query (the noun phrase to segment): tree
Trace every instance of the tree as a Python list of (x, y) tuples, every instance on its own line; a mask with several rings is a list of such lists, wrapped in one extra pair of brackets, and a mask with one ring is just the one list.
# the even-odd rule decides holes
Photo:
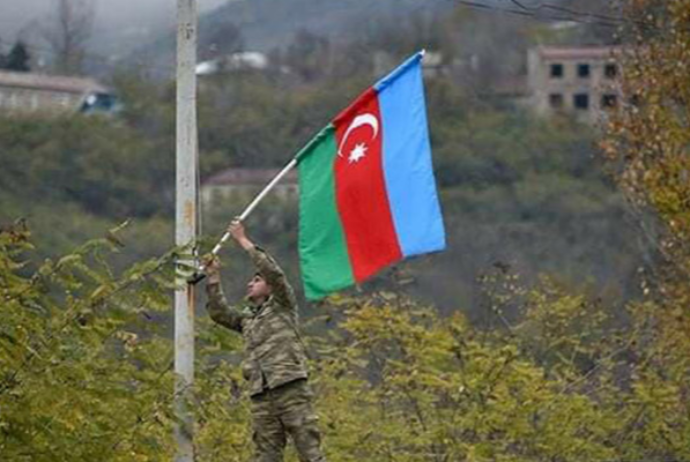
[[(443, 318), (435, 307), (422, 304), (400, 293), (383, 292), (367, 297), (333, 297), (320, 303), (305, 322), (304, 344), (312, 351), (311, 369), (328, 459), (337, 462), (396, 460), (401, 462), (466, 460), (589, 462), (687, 460), (690, 450), (686, 438), (690, 417), (672, 370), (653, 375), (660, 361), (643, 323), (620, 329), (610, 324), (606, 306), (583, 295), (570, 293), (546, 278), (532, 288), (522, 286), (518, 277), (501, 268), (482, 280), (489, 310), (501, 321), (499, 329), (485, 330), (472, 326), (460, 312)], [(172, 456), (172, 348), (168, 316), (174, 251), (116, 273), (108, 262), (127, 245), (120, 227), (60, 258), (36, 265), (28, 230), (19, 224), (0, 230), (0, 292), (4, 322), (0, 326), (0, 450), (7, 461), (166, 461)], [(197, 368), (194, 397), (196, 447), (199, 462), (244, 461), (250, 453), (249, 398), (236, 357), (241, 348), (239, 336), (213, 325), (205, 315), (198, 318)]]
[(30, 65), (31, 57), (26, 46), (22, 41), (18, 41), (13, 47), (5, 59), (4, 65), (0, 66), (8, 70), (19, 72), (30, 72)]
[[(623, 2), (628, 23), (622, 34), (626, 46), (620, 58), (623, 100), (618, 111), (612, 113), (603, 147), (614, 177), (627, 198), (633, 215), (649, 252), (654, 258), (644, 270), (643, 288), (648, 302), (634, 310), (634, 320), (644, 332), (645, 346), (631, 372), (640, 378), (638, 385), (640, 423), (665, 411), (659, 407), (674, 402), (676, 411), (669, 413), (668, 424), (655, 426), (653, 435), (637, 435), (638, 439), (647, 438), (649, 449), (665, 447), (671, 459), (687, 458), (688, 448), (671, 436), (675, 412), (687, 414), (690, 409), (688, 379), (690, 375), (690, 344), (687, 333), (690, 328), (690, 318), (688, 281), (690, 277), (690, 133), (690, 82), (687, 78), (690, 61), (688, 20), (690, 16), (690, 0), (631, 0)], [(663, 388), (664, 398), (656, 403), (651, 400), (649, 393)], [(639, 459), (650, 459), (644, 451), (630, 456)], [(655, 442), (654, 437), (663, 438), (664, 444)]]
[(171, 457), (172, 408), (172, 377), (170, 365), (171, 343), (155, 331), (159, 322), (151, 322), (156, 313), (168, 310), (171, 303), (166, 294), (170, 255), (135, 265), (117, 277), (106, 262), (121, 246), (120, 229), (113, 229), (106, 238), (89, 242), (66, 256), (34, 266), (28, 230), (20, 225), (0, 231), (0, 288), (3, 322), (0, 328), (0, 401), (4, 404), (0, 419), (0, 452), (5, 460), (49, 461), (54, 460), (90, 461), (161, 460)]
[(94, 18), (94, 3), (90, 0), (58, 0), (49, 25), (44, 29), (43, 34), (49, 45), (53, 50), (56, 57), (55, 68), (57, 72), (70, 75), (82, 72), (86, 49), (86, 44), (91, 36)]
[(206, 44), (199, 52), (199, 56), (201, 60), (210, 60), (240, 52), (244, 49), (244, 41), (241, 30), (238, 26), (231, 22), (222, 22), (214, 25), (213, 29), (209, 32), (205, 33), (200, 42)]
[[(622, 85), (624, 100), (618, 111), (613, 114), (603, 146), (614, 173), (648, 239), (659, 257), (665, 262), (663, 278), (668, 283), (673, 280), (685, 280), (690, 274), (690, 248), (687, 244), (690, 233), (690, 151), (688, 147), (690, 143), (690, 84), (686, 77), (686, 71), (690, 66), (690, 54), (686, 48), (690, 33), (684, 23), (690, 15), (690, 0), (677, 0), (662, 2), (651, 0), (628, 2), (627, 13), (632, 22), (624, 32), (629, 44), (620, 59), (623, 66)], [(662, 225), (653, 232), (655, 224)]]
[(301, 28), (295, 35), (292, 43), (288, 45), (285, 54), (285, 64), (290, 68), (302, 79), (307, 82), (312, 82), (329, 73), (333, 65), (331, 45), (329, 39)]
[[(168, 160), (165, 155), (154, 156), (155, 147), (129, 127), (104, 118), (80, 117), (69, 118), (6, 120), (0, 126), (0, 160), (4, 166), (0, 174), (4, 192), (18, 195), (16, 201), (27, 210), (31, 209), (41, 197), (42, 201), (79, 203), (85, 210), (97, 215), (123, 219), (127, 217), (145, 217), (169, 211), (169, 204), (164, 194), (167, 187), (174, 184)], [(30, 160), (24, 155), (27, 140), (31, 140), (31, 150), (34, 154)]]
[[(646, 442), (662, 425), (675, 425), (665, 437), (680, 441), (687, 419), (672, 402), (662, 401), (669, 385), (662, 382), (640, 394), (636, 388), (609, 383), (610, 373), (625, 365), (626, 357), (614, 356), (616, 336), (603, 330), (602, 307), (545, 282), (541, 286), (504, 295), (491, 288), (494, 302), (516, 298), (525, 308), (524, 319), (507, 330), (483, 332), (471, 326), (460, 313), (442, 319), (435, 309), (398, 294), (383, 292), (367, 298), (334, 297), (318, 306), (320, 315), (307, 324), (306, 345), (313, 351), (312, 368), (329, 461), (383, 460), (416, 461), (470, 460), (555, 461), (660, 460), (661, 449), (644, 452)], [(60, 258), (34, 266), (29, 232), (20, 224), (0, 231), (0, 290), (4, 322), (0, 326), (0, 451), (7, 460), (55, 461), (170, 461), (173, 444), (171, 344), (166, 323), (170, 302), (173, 251), (115, 273), (108, 263), (127, 242), (120, 227)], [(215, 326), (205, 316), (198, 319), (198, 371), (194, 401), (199, 461), (246, 460), (251, 450), (248, 399), (236, 356), (241, 347), (239, 337)], [(645, 405), (664, 411), (646, 419), (644, 429), (636, 426), (638, 406), (633, 399), (647, 396)], [(631, 429), (642, 438), (621, 444)], [(502, 285), (509, 288), (518, 284), (510, 277)], [(624, 458), (626, 454), (642, 454), (650, 457)], [(335, 319), (340, 329), (331, 329)]]

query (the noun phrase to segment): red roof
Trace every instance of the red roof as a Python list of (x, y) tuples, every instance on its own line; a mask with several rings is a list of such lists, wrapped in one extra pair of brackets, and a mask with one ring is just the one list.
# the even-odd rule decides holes
[(55, 76), (31, 73), (13, 72), (0, 71), (0, 87), (10, 87), (40, 90), (45, 90), (79, 94), (95, 92), (107, 93), (108, 89), (92, 78), (82, 77)]
[(595, 47), (539, 47), (537, 50), (540, 55), (546, 59), (561, 59), (565, 60), (588, 59), (606, 59), (613, 58), (622, 51), (621, 47), (607, 46), (597, 46)]
[[(242, 185), (263, 186), (268, 184), (280, 171), (280, 169), (264, 169), (242, 168), (229, 168), (211, 176), (203, 181), (203, 185), (213, 185), (217, 186), (224, 185)], [(290, 184), (295, 185), (298, 181), (297, 171), (293, 169), (284, 176), (281, 180), (281, 184)]]

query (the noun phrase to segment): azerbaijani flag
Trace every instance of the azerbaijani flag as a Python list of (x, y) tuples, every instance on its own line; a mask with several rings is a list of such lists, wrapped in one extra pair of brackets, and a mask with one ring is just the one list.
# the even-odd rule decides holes
[(364, 281), (385, 267), (407, 257), (443, 250), (445, 246), (445, 233), (433, 174), (421, 66), (422, 52), (415, 55), (356, 99), (298, 153), (300, 197), (299, 251), (307, 299), (319, 299), (332, 292)]

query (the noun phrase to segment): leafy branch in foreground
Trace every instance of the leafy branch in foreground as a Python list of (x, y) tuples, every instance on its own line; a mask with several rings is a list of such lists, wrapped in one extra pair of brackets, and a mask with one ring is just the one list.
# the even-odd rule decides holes
[[(117, 230), (107, 238), (92, 241), (56, 261), (46, 261), (29, 276), (22, 276), (19, 271), (28, 266), (20, 260), (31, 250), (28, 231), (16, 229), (0, 233), (0, 293), (3, 299), (0, 335), (0, 452), (10, 460), (132, 460), (131, 454), (157, 455), (168, 451), (170, 383), (171, 344), (161, 333), (164, 326), (163, 317), (170, 305), (168, 297), (172, 254), (136, 265), (115, 277), (106, 262), (107, 255), (119, 249), (113, 238)], [(147, 428), (146, 438), (131, 438), (126, 445), (117, 443), (119, 438), (152, 410), (167, 417), (159, 425)]]
[[(444, 461), (448, 460), (553, 461), (663, 460), (687, 458), (690, 450), (685, 437), (690, 422), (683, 376), (687, 357), (668, 353), (689, 341), (678, 335), (660, 335), (658, 305), (652, 301), (629, 305), (627, 324), (613, 323), (601, 302), (568, 292), (547, 277), (534, 287), (523, 287), (516, 276), (502, 271), (484, 280), (489, 307), (503, 316), (511, 328), (475, 328), (459, 312), (443, 318), (434, 306), (426, 306), (395, 292), (360, 298), (332, 298), (315, 308), (321, 313), (308, 321), (306, 341), (312, 353), (312, 375), (329, 461)], [(32, 254), (28, 233), (19, 229), (0, 232), (0, 294), (3, 298), (0, 343), (0, 454), (11, 461), (164, 461), (173, 457), (173, 385), (170, 316), (174, 253), (136, 265), (117, 274), (108, 266), (109, 256), (121, 247), (111, 239), (92, 241), (59, 260), (46, 262), (30, 273), (25, 260)], [(251, 454), (250, 405), (239, 367), (240, 337), (214, 326), (205, 315), (197, 317), (197, 375), (190, 405), (195, 413), (195, 442), (198, 461), (246, 461)]]

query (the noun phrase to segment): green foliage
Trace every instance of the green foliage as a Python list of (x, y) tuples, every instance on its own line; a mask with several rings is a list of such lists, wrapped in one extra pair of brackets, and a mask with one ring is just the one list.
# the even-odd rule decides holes
[(209, 156), (202, 156), (201, 163), (202, 173), (209, 174), (220, 168), (234, 166), (267, 168), (284, 165), (315, 133), (323, 127), (363, 89), (370, 83), (361, 79), (352, 79), (338, 82), (338, 90), (334, 91), (332, 82), (321, 81), (309, 87), (301, 87), (298, 91), (282, 84), (270, 75), (249, 72), (212, 76), (203, 81), (200, 99), (200, 147)]
[[(484, 330), (471, 325), (460, 312), (442, 318), (435, 307), (422, 305), (405, 296), (387, 291), (363, 298), (334, 297), (319, 305), (305, 328), (307, 344), (312, 353), (312, 376), (329, 461), (382, 460), (419, 461), (425, 460), (588, 461), (676, 460), (686, 458), (690, 449), (684, 436), (690, 424), (684, 379), (690, 365), (686, 356), (667, 353), (688, 342), (685, 322), (658, 339), (652, 319), (669, 327), (676, 320), (659, 316), (653, 303), (630, 305), (630, 322), (624, 328), (608, 319), (609, 308), (584, 296), (570, 293), (549, 278), (532, 287), (523, 286), (515, 275), (502, 268), (482, 279), (488, 308), (501, 327)], [(105, 239), (92, 241), (60, 259), (46, 261), (28, 276), (25, 269), (34, 253), (27, 230), (17, 227), (0, 232), (0, 294), (3, 298), (0, 345), (0, 451), (7, 460), (162, 461), (172, 458), (173, 397), (171, 340), (166, 321), (171, 303), (171, 253), (117, 272), (109, 265), (121, 246), (121, 229), (113, 229)], [(197, 320), (197, 374), (190, 404), (195, 416), (195, 441), (198, 461), (247, 460), (252, 451), (249, 403), (239, 365), (242, 347), (240, 337), (213, 324), (205, 315)]]
[(517, 461), (540, 460), (664, 460), (682, 458), (688, 446), (679, 442), (687, 425), (688, 402), (675, 382), (656, 374), (640, 373), (648, 368), (648, 350), (640, 343), (645, 317), (633, 312), (636, 327), (629, 332), (607, 325), (604, 307), (568, 293), (549, 281), (530, 289), (519, 289), (511, 278), (504, 285), (515, 289), (510, 295), (496, 298), (495, 303), (515, 302), (523, 313), (519, 321), (506, 330), (478, 331), (459, 314), (440, 319), (432, 307), (425, 307), (388, 292), (367, 300), (336, 300), (332, 309), (342, 317), (339, 334), (316, 342), (321, 355), (316, 363), (323, 426), (326, 430), (330, 460), (496, 460)]
[(158, 150), (156, 144), (119, 121), (97, 117), (74, 116), (61, 118), (44, 117), (22, 118), (4, 117), (0, 125), (0, 224), (5, 225), (23, 217), (30, 225), (43, 257), (53, 257), (68, 252), (78, 244), (103, 233), (125, 219), (134, 218), (134, 223), (126, 233), (131, 237), (127, 252), (118, 258), (121, 266), (165, 252), (173, 243), (172, 222), (164, 215), (172, 215), (171, 194), (174, 175), (173, 151)]
[(43, 201), (47, 198), (57, 202), (72, 202), (80, 204), (84, 209), (92, 213), (107, 216), (125, 216), (130, 215), (149, 216), (159, 211), (162, 203), (160, 185), (170, 184), (172, 171), (164, 157), (154, 156), (152, 146), (126, 127), (101, 118), (76, 117), (56, 119), (4, 119), (0, 125), (0, 161), (3, 165), (0, 177), (4, 192), (19, 196), (26, 200)]
[(690, 269), (690, 256), (686, 244), (690, 231), (690, 189), (688, 179), (690, 164), (688, 145), (690, 138), (688, 131), (690, 86), (685, 78), (686, 70), (690, 64), (690, 56), (687, 45), (690, 33), (684, 26), (690, 16), (690, 2), (683, 0), (664, 2), (642, 0), (626, 2), (626, 13), (634, 18), (642, 18), (654, 28), (635, 22), (630, 24), (626, 36), (631, 43), (620, 58), (625, 70), (621, 84), (629, 102), (613, 113), (606, 137), (602, 144), (615, 177), (629, 201), (639, 223), (646, 229), (655, 229), (654, 224), (650, 224), (650, 215), (662, 225), (661, 237), (652, 236), (647, 243), (668, 262), (673, 263), (666, 268), (678, 272), (675, 277), (685, 280)]
[(642, 286), (648, 302), (634, 307), (636, 328), (645, 333), (640, 363), (632, 372), (635, 382), (632, 395), (628, 402), (631, 413), (630, 436), (638, 446), (633, 446), (627, 454), (630, 459), (648, 459), (651, 453), (667, 454), (667, 459), (683, 459), (688, 457), (688, 442), (678, 435), (687, 431), (687, 382), (690, 375), (688, 332), (690, 318), (687, 279), (690, 262), (687, 239), (690, 228), (690, 190), (688, 186), (688, 94), (690, 90), (685, 71), (690, 64), (687, 22), (690, 15), (690, 2), (683, 0), (661, 2), (654, 0), (623, 1), (625, 15), (633, 19), (622, 32), (628, 46), (620, 59), (624, 69), (621, 86), (629, 101), (613, 113), (603, 145), (611, 170), (627, 199), (648, 251), (655, 259), (643, 273)]
[(106, 263), (109, 254), (118, 250), (115, 229), (108, 238), (89, 242), (70, 254), (56, 260), (45, 260), (29, 277), (20, 274), (32, 254), (28, 231), (17, 228), (0, 234), (0, 287), (3, 323), (0, 332), (0, 450), (4, 460), (29, 461), (78, 460), (148, 460), (169, 453), (171, 360), (171, 344), (160, 333), (154, 317), (169, 310), (170, 300), (161, 293), (168, 288), (170, 255), (138, 264), (116, 275)]

